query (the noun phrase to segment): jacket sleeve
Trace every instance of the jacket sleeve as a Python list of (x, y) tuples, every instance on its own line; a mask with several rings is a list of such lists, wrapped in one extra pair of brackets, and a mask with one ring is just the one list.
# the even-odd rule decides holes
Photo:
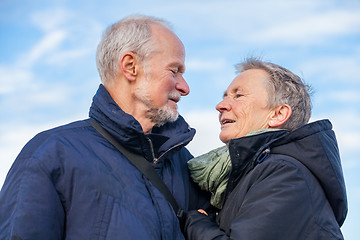
[(206, 240), (217, 239), (215, 240), (229, 239), (225, 232), (221, 230), (214, 220), (210, 217), (198, 212), (197, 210), (194, 210), (187, 213), (187, 217), (185, 225), (185, 233), (186, 239), (191, 240)]
[[(190, 214), (186, 223), (186, 232), (189, 239), (239, 239), (251, 239), (255, 240), (266, 239), (297, 239), (305, 233), (302, 232), (306, 225), (312, 217), (311, 212), (312, 207), (309, 192), (310, 190), (301, 171), (296, 166), (292, 166), (289, 163), (283, 164), (281, 160), (276, 163), (262, 163), (263, 166), (254, 169), (248, 183), (244, 183), (243, 189), (239, 190), (242, 186), (238, 185), (234, 190), (227, 200), (224, 207), (227, 212), (236, 212), (234, 219), (229, 225), (229, 231), (228, 235), (206, 216), (202, 216), (198, 214)], [(241, 201), (240, 205), (235, 203)], [(224, 215), (221, 217), (225, 218), (228, 216)]]
[(62, 239), (64, 226), (64, 213), (62, 205), (51, 177), (43, 167), (41, 163), (38, 159), (31, 158), (25, 159), (18, 158), (14, 163), (8, 175), (0, 194), (0, 239)]

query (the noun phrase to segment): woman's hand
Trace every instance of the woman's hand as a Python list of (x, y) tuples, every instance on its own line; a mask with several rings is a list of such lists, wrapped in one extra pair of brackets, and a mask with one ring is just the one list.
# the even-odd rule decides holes
[(199, 212), (207, 216), (208, 216), (207, 212), (206, 211), (202, 209), (198, 209), (198, 213)]

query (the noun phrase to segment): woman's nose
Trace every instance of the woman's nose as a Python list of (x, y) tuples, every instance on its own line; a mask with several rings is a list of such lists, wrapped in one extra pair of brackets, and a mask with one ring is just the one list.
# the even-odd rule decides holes
[(216, 110), (220, 112), (228, 111), (232, 108), (231, 107), (227, 99), (225, 97), (223, 100), (216, 105)]

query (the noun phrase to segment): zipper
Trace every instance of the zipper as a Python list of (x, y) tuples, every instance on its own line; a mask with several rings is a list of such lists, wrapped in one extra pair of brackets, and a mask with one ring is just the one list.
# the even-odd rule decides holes
[(153, 163), (156, 164), (157, 164), (162, 157), (170, 151), (184, 144), (183, 143), (183, 142), (180, 143), (172, 147), (167, 150), (157, 158), (156, 159), (155, 153), (153, 148), (153, 144), (150, 138), (147, 137), (147, 139), (149, 143), (153, 159)]
[(148, 140), (150, 147), (151, 152), (153, 159), (153, 163), (156, 163), (154, 164), (158, 163), (159, 159), (155, 157), (155, 153), (153, 148), (153, 144), (150, 138), (146, 137), (147, 141)]
[(266, 148), (263, 152), (262, 150), (262, 153), (258, 156), (256, 160), (257, 160), (257, 163), (261, 163), (269, 157), (270, 153), (270, 148)]

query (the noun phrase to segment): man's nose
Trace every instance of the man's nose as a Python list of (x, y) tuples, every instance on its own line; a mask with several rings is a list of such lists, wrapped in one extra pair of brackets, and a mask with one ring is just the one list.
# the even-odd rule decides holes
[(180, 76), (175, 86), (176, 90), (178, 90), (180, 92), (181, 96), (185, 96), (189, 94), (190, 93), (190, 89), (187, 83), (183, 77), (184, 76)]

